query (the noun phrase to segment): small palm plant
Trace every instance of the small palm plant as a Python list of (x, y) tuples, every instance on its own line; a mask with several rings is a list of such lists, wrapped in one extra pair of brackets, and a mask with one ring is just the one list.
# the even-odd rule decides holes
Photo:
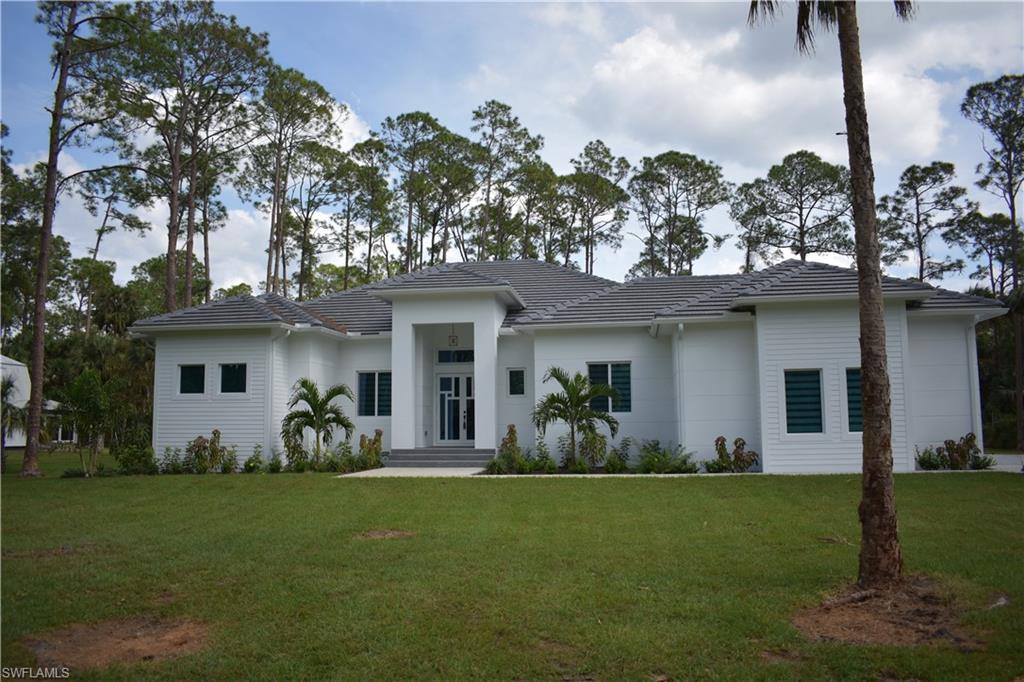
[[(346, 384), (338, 384), (331, 386), (322, 393), (315, 382), (308, 378), (301, 378), (295, 384), (289, 406), (290, 411), (282, 421), (282, 436), (300, 442), (306, 429), (311, 429), (315, 435), (314, 456), (314, 463), (320, 463), (322, 446), (331, 444), (334, 429), (340, 428), (345, 431), (346, 439), (350, 439), (355, 428), (353, 423), (345, 414), (341, 407), (334, 403), (335, 399), (343, 396), (354, 402), (354, 394)], [(306, 409), (296, 409), (300, 403), (305, 403)]]
[(549, 424), (560, 421), (565, 423), (569, 430), (569, 449), (566, 463), (571, 464), (575, 462), (577, 451), (577, 435), (586, 431), (596, 431), (598, 424), (603, 423), (607, 425), (612, 437), (616, 435), (619, 425), (618, 421), (608, 413), (591, 407), (592, 399), (603, 398), (614, 399), (618, 397), (617, 391), (609, 385), (601, 384), (592, 384), (586, 376), (579, 372), (570, 376), (567, 371), (559, 367), (551, 367), (544, 376), (543, 381), (555, 380), (561, 387), (562, 391), (548, 394), (538, 401), (531, 419), (542, 437)]
[(6, 438), (15, 428), (25, 430), (25, 411), (23, 407), (16, 405), (14, 401), (15, 393), (15, 383), (13, 377), (4, 374), (0, 380), (0, 472), (6, 473)]

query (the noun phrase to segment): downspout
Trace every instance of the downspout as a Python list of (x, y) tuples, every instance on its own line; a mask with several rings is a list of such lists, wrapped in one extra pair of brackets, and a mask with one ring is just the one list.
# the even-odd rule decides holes
[(971, 399), (971, 413), (972, 431), (976, 434), (978, 447), (984, 452), (983, 427), (980, 400), (980, 387), (976, 341), (976, 325), (978, 321), (978, 316), (974, 316), (966, 329), (970, 393)]

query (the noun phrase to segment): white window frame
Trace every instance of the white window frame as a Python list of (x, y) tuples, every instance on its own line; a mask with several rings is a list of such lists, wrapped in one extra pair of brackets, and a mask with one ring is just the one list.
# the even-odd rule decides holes
[[(525, 399), (527, 395), (526, 387), (527, 377), (526, 367), (506, 367), (506, 397), (513, 399)], [(511, 391), (511, 373), (514, 371), (521, 371), (523, 374), (523, 394), (513, 394)]]
[(621, 411), (612, 409), (614, 400), (609, 397), (608, 401), (609, 407), (608, 414), (630, 414), (633, 412), (632, 407), (634, 393), (632, 382), (632, 360), (626, 359), (619, 359), (615, 360), (602, 360), (586, 361), (587, 376), (589, 381), (589, 369), (591, 365), (607, 365), (609, 386), (611, 386), (611, 364), (625, 364), (629, 366), (630, 378), (630, 410), (626, 411)]
[[(206, 363), (186, 362), (176, 364), (177, 370), (176, 395), (187, 399), (202, 396), (206, 396), (208, 392), (208, 372)], [(181, 387), (181, 372), (184, 367), (203, 367), (203, 391), (196, 393), (187, 392), (182, 392)]]
[[(392, 374), (392, 381), (393, 379), (392, 369), (361, 369), (356, 371), (357, 379), (356, 384), (357, 388), (355, 412), (357, 417), (372, 419), (382, 418), (385, 419), (390, 419), (391, 415), (379, 415), (379, 374), (384, 373)], [(373, 397), (373, 415), (363, 415), (359, 414), (359, 403), (361, 395), (360, 390), (359, 376), (363, 374), (375, 374)], [(393, 411), (393, 394), (392, 396), (392, 413)]]
[[(220, 362), (218, 365), (218, 374), (217, 395), (231, 397), (247, 397), (250, 392), (251, 383), (248, 368), (249, 362)], [(223, 367), (227, 365), (243, 365), (245, 368), (245, 382), (246, 390), (241, 392), (233, 391), (226, 392), (222, 390), (223, 378)]]
[[(830, 428), (829, 413), (826, 399), (827, 373), (827, 368), (823, 366), (814, 367), (808, 366), (785, 366), (779, 368), (778, 381), (778, 391), (781, 420), (779, 426), (780, 440), (795, 440), (793, 441), (820, 439), (827, 436)], [(785, 373), (790, 371), (817, 371), (819, 375), (820, 393), (819, 391), (822, 422), (822, 430), (818, 432), (788, 432), (788, 419), (786, 397)]]

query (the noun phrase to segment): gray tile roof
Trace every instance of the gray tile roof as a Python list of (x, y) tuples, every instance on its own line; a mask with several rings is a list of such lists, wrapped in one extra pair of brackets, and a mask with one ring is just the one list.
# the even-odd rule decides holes
[(209, 303), (136, 321), (132, 326), (136, 329), (186, 326), (225, 325), (247, 325), (268, 323), (299, 324), (321, 327), (344, 332), (344, 326), (329, 318), (325, 318), (295, 302), (275, 294), (263, 294), (258, 296), (242, 295), (213, 301)]
[[(391, 332), (391, 305), (378, 294), (395, 289), (500, 286), (514, 290), (525, 307), (508, 310), (503, 326), (604, 323), (650, 323), (657, 320), (717, 317), (733, 311), (749, 310), (758, 299), (777, 297), (857, 294), (856, 271), (819, 263), (790, 260), (752, 274), (642, 278), (620, 283), (539, 261), (525, 260), (445, 264), (301, 303), (275, 295), (234, 297), (136, 322), (133, 328), (150, 329), (175, 326), (238, 325), (274, 322), (301, 324), (367, 335)], [(930, 287), (917, 282), (886, 277), (883, 281), (883, 291), (928, 296), (924, 301), (910, 301), (910, 307), (930, 310), (1003, 307), (998, 301)]]

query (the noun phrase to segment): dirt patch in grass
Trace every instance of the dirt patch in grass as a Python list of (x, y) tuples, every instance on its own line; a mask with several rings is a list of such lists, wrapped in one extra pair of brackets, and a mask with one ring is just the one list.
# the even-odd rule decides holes
[(360, 539), (389, 539), (411, 537), (416, 534), (411, 531), (392, 529), (372, 529), (359, 534), (356, 537)]
[(0, 555), (4, 559), (16, 559), (29, 558), (34, 559), (55, 556), (71, 556), (88, 553), (94, 550), (96, 546), (91, 543), (84, 543), (79, 545), (64, 545), (54, 548), (26, 549), (27, 550), (3, 550)]
[(97, 669), (120, 663), (125, 664), (169, 658), (197, 652), (206, 646), (208, 633), (205, 624), (185, 619), (169, 620), (143, 616), (127, 619), (120, 619), (94, 623), (81, 623), (50, 631), (24, 640), (25, 646), (35, 654), (38, 665), (44, 667), (65, 666), (72, 670)]
[(942, 642), (952, 644), (962, 651), (977, 651), (983, 644), (961, 626), (958, 610), (950, 597), (942, 594), (933, 580), (922, 576), (907, 577), (897, 586), (888, 590), (861, 590), (854, 586), (850, 587), (816, 607), (801, 611), (794, 616), (794, 625), (809, 639), (821, 641), (839, 641), (857, 644), (915, 645)]
[(781, 663), (796, 662), (802, 660), (802, 656), (797, 652), (783, 648), (775, 648), (761, 652), (761, 657), (765, 662), (772, 663)]

